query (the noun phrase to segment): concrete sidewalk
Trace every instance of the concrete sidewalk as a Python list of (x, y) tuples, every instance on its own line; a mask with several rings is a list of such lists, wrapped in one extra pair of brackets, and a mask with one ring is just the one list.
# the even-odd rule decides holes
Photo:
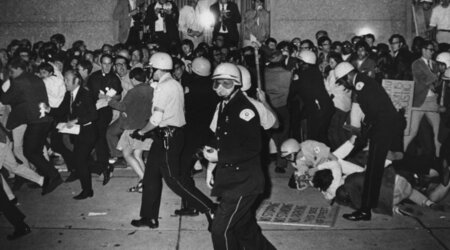
[[(16, 241), (10, 242), (4, 238), (13, 230), (4, 218), (0, 216), (0, 249), (119, 249), (178, 249), (183, 250), (212, 249), (211, 237), (208, 231), (206, 218), (202, 215), (195, 217), (176, 217), (172, 215), (174, 210), (180, 207), (181, 200), (164, 185), (160, 216), (160, 227), (155, 230), (134, 228), (130, 225), (130, 221), (139, 217), (141, 195), (137, 193), (127, 193), (128, 188), (136, 184), (137, 176), (129, 169), (116, 169), (114, 176), (108, 186), (102, 186), (99, 178), (93, 177), (94, 197), (83, 201), (76, 201), (71, 198), (80, 192), (80, 182), (68, 184), (64, 183), (50, 195), (41, 196), (40, 191), (24, 187), (16, 194), (20, 203), (19, 207), (27, 216), (26, 221), (32, 229), (32, 233)], [(341, 207), (337, 220), (333, 228), (322, 228), (272, 225), (262, 224), (263, 234), (279, 249), (334, 249), (450, 249), (450, 212), (437, 212), (413, 206), (424, 214), (417, 218), (397, 216), (392, 217), (376, 215), (368, 222), (350, 222), (343, 219), (341, 214), (352, 211), (348, 208)], [(322, 206), (328, 205), (321, 194), (312, 188), (302, 192), (287, 188), (289, 173), (281, 174), (272, 173), (272, 190), (271, 201)], [(209, 194), (204, 181), (204, 175), (200, 174), (195, 176), (198, 188)], [(450, 198), (448, 197), (443, 203), (450, 207)]]

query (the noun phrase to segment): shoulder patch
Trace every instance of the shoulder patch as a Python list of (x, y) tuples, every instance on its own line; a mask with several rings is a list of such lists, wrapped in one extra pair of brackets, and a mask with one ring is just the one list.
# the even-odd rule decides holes
[(249, 121), (254, 117), (255, 117), (255, 112), (250, 109), (245, 109), (241, 111), (239, 117), (244, 120), (248, 122)]
[(361, 91), (364, 87), (365, 86), (363, 82), (360, 82), (356, 83), (355, 87), (357, 91)]

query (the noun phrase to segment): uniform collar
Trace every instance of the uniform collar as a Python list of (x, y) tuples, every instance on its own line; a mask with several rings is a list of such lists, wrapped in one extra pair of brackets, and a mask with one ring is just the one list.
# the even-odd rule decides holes
[(166, 81), (170, 79), (173, 79), (170, 73), (169, 72), (165, 73), (159, 80), (158, 83), (161, 83)]

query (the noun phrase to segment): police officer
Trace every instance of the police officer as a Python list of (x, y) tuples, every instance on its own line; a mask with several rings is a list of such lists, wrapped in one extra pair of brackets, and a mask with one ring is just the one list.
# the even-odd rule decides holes
[(157, 228), (159, 224), (158, 220), (162, 189), (162, 177), (168, 186), (177, 194), (188, 201), (190, 205), (207, 216), (208, 222), (211, 222), (211, 211), (214, 207), (214, 203), (198, 189), (194, 185), (189, 176), (181, 175), (180, 170), (180, 158), (184, 143), (184, 135), (183, 126), (185, 125), (184, 106), (184, 92), (180, 83), (173, 79), (170, 73), (173, 67), (173, 62), (171, 57), (166, 53), (157, 52), (150, 59), (150, 64), (153, 69), (153, 80), (157, 82), (154, 93), (152, 112), (149, 122), (143, 129), (135, 131), (131, 136), (137, 139), (143, 139), (148, 132), (153, 131), (154, 135), (154, 140), (147, 159), (143, 182), (143, 189), (141, 209), (140, 214), (142, 219), (136, 220), (132, 220), (131, 224), (136, 227), (144, 227)]
[(402, 146), (400, 141), (403, 136), (401, 129), (399, 116), (388, 95), (381, 85), (371, 78), (363, 74), (358, 73), (350, 63), (346, 62), (342, 62), (336, 66), (335, 73), (337, 82), (348, 89), (356, 91), (356, 100), (359, 104), (365, 116), (366, 123), (371, 126), (369, 134), (370, 143), (369, 148), (369, 153), (363, 188), (361, 207), (356, 211), (352, 213), (343, 215), (344, 218), (352, 221), (367, 220), (371, 220), (371, 209), (377, 206), (386, 157), (389, 150), (396, 150), (401, 151)]
[(214, 81), (213, 88), (222, 101), (218, 105), (216, 111), (218, 118), (216, 124), (211, 124), (211, 128), (215, 132), (215, 136), (210, 146), (206, 146), (203, 152), (207, 160), (213, 163), (217, 163), (214, 184), (211, 195), (220, 197), (220, 203), (215, 213), (212, 228), (212, 238), (214, 249), (275, 249), (273, 245), (263, 236), (251, 209), (257, 198), (264, 190), (264, 178), (261, 166), (261, 159), (262, 139), (259, 114), (256, 109), (240, 90), (241, 82), (241, 74), (237, 66), (229, 63), (224, 63), (217, 66), (212, 77)]
[[(197, 160), (195, 156), (196, 151), (206, 144), (212, 133), (208, 128), (212, 118), (219, 99), (212, 89), (211, 70), (211, 63), (205, 58), (199, 57), (192, 60), (192, 73), (190, 77), (186, 77), (182, 83), (185, 90), (185, 111), (186, 125), (184, 129), (185, 135), (185, 144), (181, 156), (181, 174), (186, 176), (193, 184), (195, 182), (191, 176), (193, 167)], [(198, 212), (188, 204), (187, 200), (183, 199), (181, 209), (175, 211), (175, 215), (184, 215), (193, 216), (198, 215)], [(189, 74), (186, 73), (182, 76)]]

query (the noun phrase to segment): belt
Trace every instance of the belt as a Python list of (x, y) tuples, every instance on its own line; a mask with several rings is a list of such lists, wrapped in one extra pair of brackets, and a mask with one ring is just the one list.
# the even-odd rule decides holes
[(438, 29), (438, 32), (450, 32), (450, 30), (444, 29)]
[(160, 127), (156, 128), (156, 134), (163, 138), (166, 137), (171, 137), (176, 133), (182, 129), (182, 127), (168, 126), (164, 127)]

